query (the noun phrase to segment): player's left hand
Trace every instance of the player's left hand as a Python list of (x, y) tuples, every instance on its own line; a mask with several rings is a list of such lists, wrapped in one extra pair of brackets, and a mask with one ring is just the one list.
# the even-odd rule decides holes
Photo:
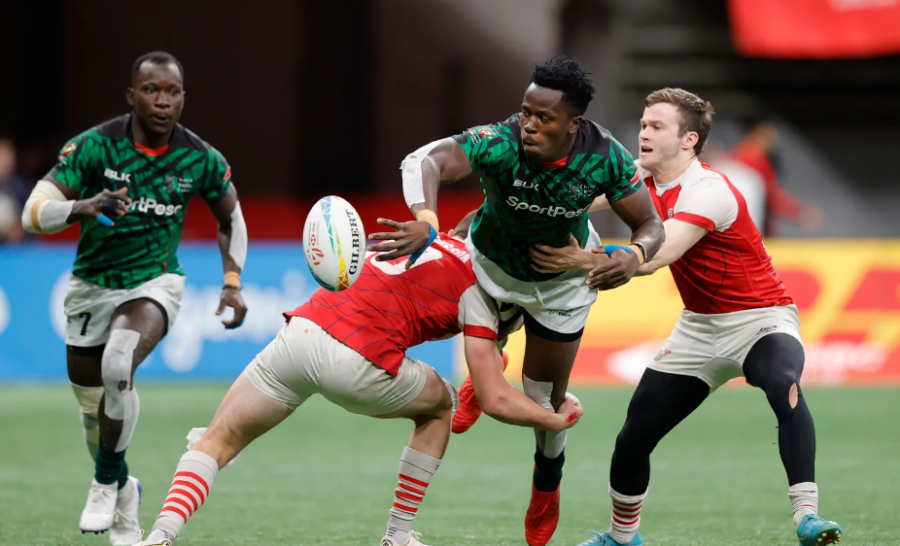
[[(609, 262), (592, 270), (586, 282), (592, 288), (596, 288), (600, 290), (607, 290), (619, 287), (630, 281), (640, 266), (639, 260), (636, 254), (620, 248), (611, 254)], [(591, 251), (598, 254), (604, 253), (604, 248), (600, 247)]]
[(248, 310), (246, 305), (242, 297), (239, 289), (231, 287), (225, 287), (222, 291), (220, 298), (220, 304), (218, 309), (215, 314), (220, 317), (228, 306), (234, 309), (234, 313), (231, 320), (223, 320), (222, 323), (226, 329), (235, 329), (241, 326), (244, 320)]
[(594, 256), (589, 252), (583, 250), (574, 235), (570, 234), (567, 246), (560, 248), (539, 244), (528, 250), (533, 263), (531, 267), (540, 273), (558, 273), (570, 270), (591, 270), (594, 266)]
[[(379, 218), (377, 223), (394, 228), (395, 232), (383, 232), (370, 234), (368, 239), (387, 241), (387, 242), (367, 246), (368, 251), (384, 253), (374, 257), (378, 261), (386, 261), (410, 255), (425, 248), (428, 244), (431, 233), (431, 226), (428, 222), (420, 221), (397, 222), (389, 219)], [(408, 262), (407, 267), (412, 264)]]

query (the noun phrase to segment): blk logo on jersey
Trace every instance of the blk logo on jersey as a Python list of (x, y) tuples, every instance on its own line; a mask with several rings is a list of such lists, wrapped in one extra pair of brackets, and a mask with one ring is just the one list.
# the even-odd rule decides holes
[(130, 173), (120, 173), (111, 169), (107, 168), (104, 172), (104, 176), (112, 180), (120, 182), (131, 182)]
[(536, 182), (524, 182), (526, 181), (516, 179), (513, 183), (514, 187), (526, 189), (537, 189), (540, 184)]
[(669, 208), (667, 211), (667, 218), (672, 218), (674, 214), (674, 212), (673, 208)]

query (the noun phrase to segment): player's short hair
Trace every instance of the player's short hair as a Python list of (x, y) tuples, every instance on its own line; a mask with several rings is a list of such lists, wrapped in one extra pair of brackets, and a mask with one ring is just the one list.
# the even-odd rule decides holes
[(464, 239), (468, 237), (470, 231), (471, 225), (475, 216), (479, 209), (477, 209), (468, 213), (457, 225), (454, 229), (454, 237), (460, 237)]
[(135, 86), (137, 77), (141, 67), (145, 62), (149, 62), (153, 64), (175, 64), (178, 68), (182, 78), (185, 76), (183, 67), (179, 60), (170, 53), (163, 51), (153, 51), (139, 56), (133, 63), (131, 74), (131, 87)]
[(676, 106), (680, 113), (679, 137), (689, 131), (696, 132), (698, 136), (698, 140), (694, 147), (695, 155), (700, 156), (710, 134), (714, 109), (711, 103), (702, 99), (697, 95), (680, 88), (664, 88), (652, 92), (645, 98), (645, 108), (660, 103), (667, 103)]
[(564, 101), (572, 105), (578, 115), (583, 115), (592, 99), (595, 91), (594, 86), (586, 71), (581, 67), (577, 61), (563, 55), (558, 55), (541, 64), (535, 65), (530, 82), (542, 87), (562, 92)]

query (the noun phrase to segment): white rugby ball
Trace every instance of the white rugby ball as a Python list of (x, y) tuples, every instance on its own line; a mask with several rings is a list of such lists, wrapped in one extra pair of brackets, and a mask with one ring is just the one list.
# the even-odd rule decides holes
[(303, 234), (303, 245), (308, 267), (314, 278), (322, 287), (335, 292), (346, 290), (358, 279), (362, 271), (365, 254), (366, 236), (362, 222), (356, 210), (345, 200), (336, 196), (329, 196), (321, 199), (312, 207), (306, 219)]

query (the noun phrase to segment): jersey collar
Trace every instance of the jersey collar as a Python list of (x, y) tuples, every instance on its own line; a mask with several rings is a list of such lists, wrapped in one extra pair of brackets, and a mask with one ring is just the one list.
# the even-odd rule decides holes
[(699, 164), (699, 159), (695, 157), (693, 160), (681, 175), (669, 183), (664, 184), (660, 184), (653, 180), (655, 190), (658, 196), (662, 196), (667, 191), (681, 185), (683, 181), (689, 178), (690, 174)]

